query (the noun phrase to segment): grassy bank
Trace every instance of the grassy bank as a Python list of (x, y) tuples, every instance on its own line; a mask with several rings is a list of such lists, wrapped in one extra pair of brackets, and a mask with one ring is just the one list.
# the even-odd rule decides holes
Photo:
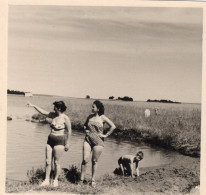
[[(115, 124), (117, 128), (112, 135), (121, 139), (127, 139), (133, 141), (142, 141), (161, 146), (165, 148), (173, 149), (187, 155), (198, 157), (200, 156), (201, 120), (201, 104), (167, 104), (159, 103), (137, 102), (112, 101), (102, 100), (105, 106), (105, 115), (109, 117)], [(87, 99), (63, 98), (63, 99), (68, 107), (66, 113), (71, 119), (73, 129), (77, 130), (81, 130), (84, 123), (87, 117), (91, 112), (92, 99)], [(145, 118), (144, 114), (145, 108), (151, 109), (151, 115), (149, 118)], [(49, 106), (41, 105), (46, 109), (52, 109), (52, 101)], [(155, 116), (154, 110), (157, 106), (159, 109), (159, 114)]]
[[(200, 153), (201, 106), (197, 104), (164, 104), (158, 103), (136, 102), (110, 101), (103, 100), (105, 107), (105, 115), (109, 117), (115, 124), (117, 128), (111, 136), (124, 140), (127, 139), (136, 142), (142, 141), (161, 146), (165, 148), (173, 149), (190, 156), (181, 155), (178, 159), (174, 159), (171, 164), (148, 168), (140, 168), (140, 177), (133, 178), (116, 175), (104, 175), (97, 179), (97, 187), (93, 188), (89, 184), (91, 176), (86, 177), (88, 184), (78, 184), (79, 176), (80, 172), (79, 167), (71, 167), (63, 169), (60, 179), (60, 183), (59, 187), (55, 188), (51, 186), (45, 187), (40, 187), (39, 185), (44, 177), (45, 173), (43, 168), (33, 169), (28, 171), (28, 181), (20, 181), (6, 180), (6, 193), (33, 192), (38, 193), (55, 192), (59, 193), (61, 192), (81, 194), (134, 194), (142, 192), (170, 193), (179, 193), (184, 194), (189, 192), (200, 184), (200, 158), (192, 158), (188, 156), (198, 157)], [(86, 118), (91, 112), (91, 107), (93, 100), (89, 99), (61, 98), (66, 104), (68, 108), (66, 114), (70, 117), (74, 131), (81, 130)], [(47, 110), (53, 110), (53, 100), (49, 100), (47, 105), (38, 99), (33, 98), (32, 102)], [(147, 108), (151, 110), (151, 115), (148, 119), (144, 117), (144, 110)], [(159, 107), (159, 115), (155, 115), (152, 108)]]
[(35, 169), (30, 170), (28, 176), (28, 181), (16, 181), (6, 180), (6, 193), (14, 193), (25, 192), (38, 193), (55, 192), (60, 193), (60, 192), (80, 194), (136, 194), (141, 192), (145, 192), (168, 193), (172, 194), (177, 193), (185, 194), (188, 193), (196, 187), (200, 185), (199, 176), (200, 178), (199, 162), (199, 158), (193, 158), (185, 156), (175, 160), (172, 164), (168, 165), (163, 165), (160, 167), (142, 168), (140, 169), (141, 173), (139, 177), (133, 178), (129, 177), (125, 177), (117, 175), (104, 175), (96, 179), (97, 186), (95, 188), (90, 185), (90, 179), (86, 177), (88, 183), (82, 184), (79, 183), (79, 176), (80, 172), (79, 167), (73, 166), (68, 169), (63, 169), (62, 173), (59, 179), (59, 186), (55, 188), (51, 186), (41, 187), (39, 185), (44, 177), (45, 173), (43, 168)]

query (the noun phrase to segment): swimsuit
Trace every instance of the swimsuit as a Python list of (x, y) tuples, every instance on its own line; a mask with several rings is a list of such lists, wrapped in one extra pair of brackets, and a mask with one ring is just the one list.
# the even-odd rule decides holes
[(52, 122), (50, 126), (54, 131), (59, 131), (65, 129), (65, 123), (64, 119), (60, 118), (59, 117), (58, 122), (55, 117), (52, 121)]
[(53, 124), (50, 124), (50, 127), (55, 131), (59, 131), (65, 129), (65, 127), (61, 126), (63, 127), (59, 126), (57, 126)]
[[(48, 137), (47, 144), (48, 144), (53, 148), (57, 145), (61, 145), (65, 146), (66, 144), (67, 135), (58, 135), (57, 133), (57, 135), (50, 133)], [(55, 115), (50, 126), (52, 130), (57, 131), (59, 131), (65, 129), (65, 123), (64, 119), (60, 118), (57, 121), (56, 117)]]
[(66, 135), (58, 135), (50, 134), (48, 137), (47, 144), (51, 146), (53, 148), (55, 148), (53, 147), (57, 145), (61, 145), (65, 146), (66, 144), (66, 137), (67, 139)]
[(86, 134), (85, 141), (87, 141), (90, 145), (92, 149), (95, 146), (100, 145), (98, 146), (103, 146), (104, 148), (104, 139), (99, 136), (99, 133), (103, 134), (103, 122), (101, 118), (100, 117), (98, 118), (92, 117), (92, 119), (91, 117), (86, 125), (90, 131), (87, 135)]

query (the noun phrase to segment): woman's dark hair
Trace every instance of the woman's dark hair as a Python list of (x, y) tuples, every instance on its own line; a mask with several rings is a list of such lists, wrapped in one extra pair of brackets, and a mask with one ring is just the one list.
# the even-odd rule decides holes
[(98, 114), (100, 116), (104, 114), (104, 105), (102, 104), (103, 103), (98, 100), (94, 101), (93, 104), (95, 104), (98, 109), (99, 109)]
[(59, 112), (64, 112), (66, 109), (67, 108), (64, 102), (62, 101), (56, 101), (52, 104), (59, 110), (61, 111)]

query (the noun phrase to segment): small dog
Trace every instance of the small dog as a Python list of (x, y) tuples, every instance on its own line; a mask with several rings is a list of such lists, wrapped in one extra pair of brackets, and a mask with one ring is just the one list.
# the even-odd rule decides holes
[(118, 163), (123, 175), (126, 176), (127, 174), (134, 178), (135, 177), (134, 170), (134, 164), (135, 166), (135, 171), (137, 176), (139, 176), (139, 170), (138, 165), (139, 161), (141, 161), (143, 159), (144, 155), (142, 151), (140, 151), (135, 155), (137, 156), (129, 155), (125, 155), (120, 157), (118, 161)]

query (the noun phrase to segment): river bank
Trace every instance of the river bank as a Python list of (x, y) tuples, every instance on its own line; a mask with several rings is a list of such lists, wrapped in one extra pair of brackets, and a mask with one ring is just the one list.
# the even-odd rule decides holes
[[(200, 157), (201, 126), (201, 104), (167, 104), (144, 102), (130, 102), (118, 101), (102, 100), (105, 107), (105, 115), (112, 120), (117, 127), (111, 136), (115, 138), (137, 142), (144, 142), (160, 146), (161, 147), (177, 151), (185, 155), (196, 157)], [(90, 99), (66, 98), (61, 98), (67, 106), (66, 114), (70, 117), (72, 125), (72, 129), (83, 131), (82, 129), (86, 119), (91, 112), (91, 106), (94, 100)], [(56, 97), (50, 97), (38, 96), (31, 99), (32, 103), (38, 105), (46, 110), (53, 111), (52, 103), (58, 98)], [(145, 117), (144, 112), (146, 108), (152, 111), (150, 117)], [(29, 101), (23, 98), (19, 98), (22, 102), (22, 106), (26, 106), (26, 102), (22, 101)], [(159, 108), (158, 114), (155, 115), (154, 108)], [(9, 98), (16, 103), (16, 99)]]
[[(97, 179), (97, 187), (93, 188), (89, 185), (84, 185), (74, 184), (66, 180), (60, 181), (60, 185), (58, 188), (48, 187), (41, 187), (36, 183), (31, 183), (28, 181), (18, 181), (6, 180), (6, 192), (10, 193), (14, 192), (23, 193), (27, 192), (30, 193), (51, 193), (55, 192), (58, 193), (63, 192), (79, 194), (136, 194), (137, 192), (168, 193), (176, 193), (185, 194), (195, 190), (196, 193), (195, 187), (200, 185), (200, 137), (201, 111), (199, 106), (195, 105), (159, 105), (161, 113), (158, 115), (152, 115), (148, 118), (144, 118), (144, 110), (149, 107), (152, 110), (155, 104), (133, 102), (135, 103), (115, 102), (105, 101), (104, 104), (107, 112), (106, 115), (114, 122), (117, 128), (111, 136), (124, 140), (129, 140), (133, 142), (145, 142), (160, 146), (169, 149), (178, 151), (185, 155), (173, 160), (170, 164), (147, 168), (140, 168), (140, 177), (132, 179), (132, 178), (113, 175), (104, 175), (100, 178)], [(90, 108), (93, 100), (64, 99), (69, 108), (66, 114), (71, 118), (72, 128), (81, 130), (86, 118), (90, 112)], [(52, 105), (53, 99), (50, 103), (46, 98), (44, 100), (48, 102), (48, 106), (43, 101), (42, 103), (43, 97), (37, 99), (33, 98), (33, 103), (41, 103), (39, 106), (47, 110), (53, 110), (49, 105)], [(24, 102), (22, 105), (26, 105)]]
[[(11, 193), (62, 193), (89, 194), (136, 194), (136, 192), (140, 192), (144, 193), (149, 192), (164, 193), (172, 193), (185, 194), (191, 191), (195, 192), (199, 191), (195, 187), (200, 185), (200, 158), (196, 156), (196, 158), (184, 155), (182, 155), (176, 158), (169, 164), (153, 167), (141, 168), (140, 164), (140, 177), (135, 178), (125, 177), (120, 176), (111, 174), (109, 175), (104, 175), (97, 179), (97, 188), (92, 188), (89, 184), (83, 185), (75, 184), (71, 182), (66, 179), (60, 179), (60, 185), (58, 188), (48, 187), (39, 187), (39, 184), (34, 182), (32, 183), (28, 181), (18, 181), (6, 180), (6, 192)], [(87, 176), (87, 181), (89, 182), (91, 176)], [(133, 141), (136, 142), (139, 140), (133, 137)], [(119, 139), (126, 139), (121, 136), (120, 135)], [(45, 177), (41, 177), (42, 180)]]
[(151, 193), (151, 192), (168, 194), (171, 193), (186, 194), (192, 192), (198, 194), (199, 190), (196, 187), (200, 185), (200, 159), (186, 156), (183, 156), (176, 159), (169, 164), (156, 167), (146, 168), (140, 168), (140, 176), (135, 178), (118, 176), (119, 175), (105, 175), (97, 179), (97, 185), (95, 189), (88, 184), (75, 184), (65, 180), (60, 181), (60, 185), (56, 188), (52, 187), (41, 187), (37, 184), (32, 184), (28, 182), (6, 180), (6, 192), (9, 193), (51, 193), (56, 192), (60, 193), (81, 194), (136, 194), (137, 192), (142, 193)]
[[(144, 142), (160, 146), (161, 147), (177, 151), (185, 155), (196, 157), (200, 157), (201, 123), (201, 105), (183, 104), (179, 104), (175, 105), (171, 104), (151, 103), (147, 102), (128, 102), (116, 101), (102, 100), (105, 107), (105, 115), (112, 120), (117, 127), (111, 136), (115, 138), (137, 142)], [(82, 130), (83, 126), (87, 117), (91, 112), (91, 107), (93, 100), (89, 99), (63, 99), (68, 107), (66, 114), (71, 118), (72, 128), (78, 130)], [(151, 109), (151, 117), (145, 117), (144, 113), (145, 109)], [(158, 115), (154, 113), (154, 108), (159, 107)], [(51, 110), (49, 106), (42, 105), (43, 108), (47, 110)]]
[[(116, 128), (112, 134), (110, 136), (116, 139), (125, 140), (139, 143), (143, 142), (151, 144), (170, 150), (178, 151), (181, 154), (193, 157), (200, 157), (200, 139), (198, 142), (192, 141), (181, 142), (175, 138), (177, 137), (172, 134), (167, 133), (166, 137), (161, 135), (158, 135), (157, 132), (153, 131), (150, 129), (139, 128), (133, 129), (120, 129)], [(72, 128), (77, 130), (79, 131), (83, 131), (82, 126), (84, 125), (82, 124), (72, 124)]]

